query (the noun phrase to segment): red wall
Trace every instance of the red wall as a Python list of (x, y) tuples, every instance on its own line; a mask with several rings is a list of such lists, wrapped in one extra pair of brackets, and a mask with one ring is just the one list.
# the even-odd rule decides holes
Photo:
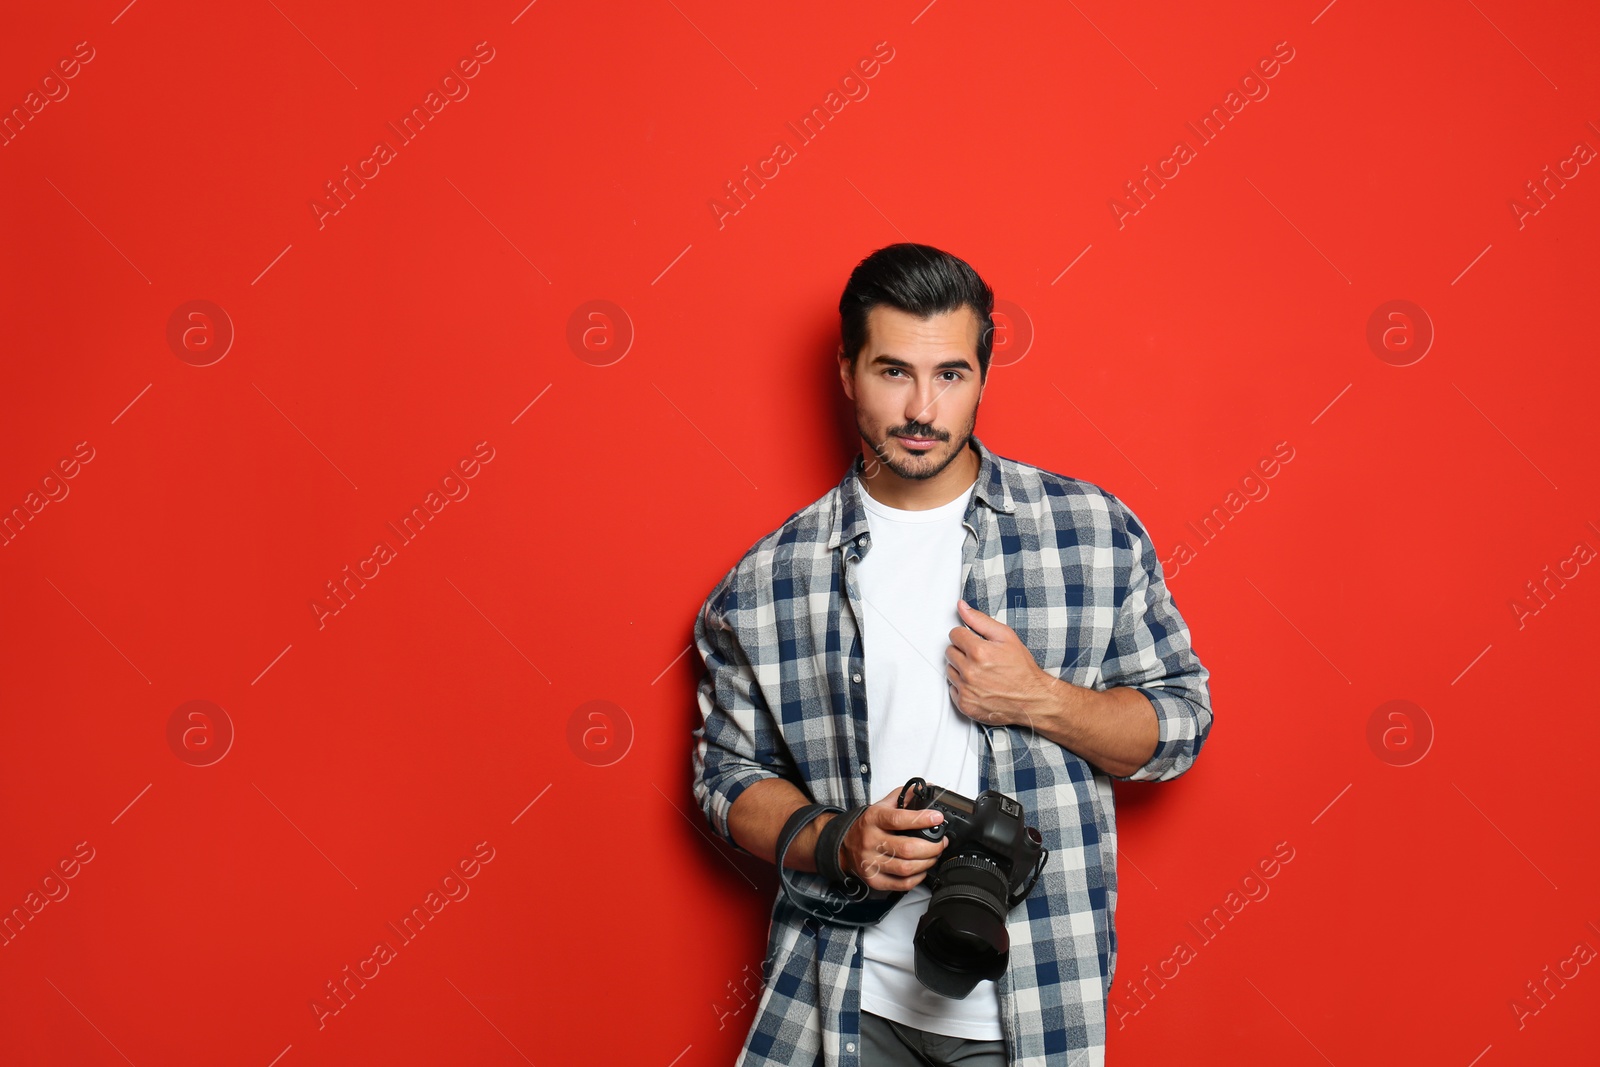
[[(0, 947), (0, 1059), (40, 1064), (728, 1064), (751, 1021), (773, 871), (713, 843), (689, 790), (694, 611), (747, 546), (836, 483), (857, 443), (831, 364), (839, 289), (861, 256), (897, 239), (931, 242), (973, 262), (1008, 309), (978, 433), (997, 451), (1111, 489), (1150, 527), (1212, 683), (1217, 724), (1193, 772), (1168, 785), (1118, 786), (1124, 859), (1110, 1062), (1544, 1065), (1590, 1055), (1600, 994), (1600, 869), (1593, 846), (1593, 646), (1600, 609), (1594, 346), (1600, 19), (1580, 5), (1454, 4), (1043, 5), (1007, 12), (949, 1), (857, 5), (469, 3), (327, 9), (299, 0), (230, 5), (115, 0), (10, 11), (0, 46), (6, 136), (0, 507), (4, 506), (0, 908), (23, 910)], [(387, 939), (396, 953), (344, 1002), (317, 999)], [(389, 926), (445, 888), (456, 895), (410, 943)], [(788, 125), (829, 104), (840, 109), (810, 142)], [(1195, 926), (1229, 903), (1238, 910), (1212, 941)], [(389, 525), (433, 503), (413, 541)], [(409, 142), (388, 125), (433, 103)], [(1269, 881), (1246, 880), (1274, 852), (1292, 854)], [(1208, 142), (1193, 129), (1215, 107), (1228, 121)]]

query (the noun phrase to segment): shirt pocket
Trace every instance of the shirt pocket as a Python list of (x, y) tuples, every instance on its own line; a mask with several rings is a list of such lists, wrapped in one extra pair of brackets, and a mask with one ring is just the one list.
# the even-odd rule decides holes
[(1092, 609), (1065, 603), (1060, 590), (1029, 596), (1016, 589), (1007, 593), (1010, 601), (1003, 621), (1011, 627), (1042, 669), (1053, 676), (1086, 688), (1097, 688), (1104, 645), (1096, 645), (1093, 638), (1095, 627), (1091, 625)]

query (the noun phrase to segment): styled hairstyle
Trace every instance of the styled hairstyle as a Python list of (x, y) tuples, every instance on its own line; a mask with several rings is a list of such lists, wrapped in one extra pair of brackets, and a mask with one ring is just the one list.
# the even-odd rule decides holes
[(980, 370), (980, 381), (986, 380), (993, 345), (993, 292), (973, 268), (959, 257), (928, 245), (904, 242), (882, 247), (861, 260), (849, 277), (839, 302), (841, 339), (845, 356), (854, 371), (855, 361), (868, 340), (868, 315), (873, 308), (884, 304), (923, 319), (969, 306), (979, 323), (976, 354)]

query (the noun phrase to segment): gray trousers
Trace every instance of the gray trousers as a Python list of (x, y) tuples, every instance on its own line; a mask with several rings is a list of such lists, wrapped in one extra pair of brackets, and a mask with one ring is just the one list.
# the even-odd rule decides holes
[(1004, 1040), (978, 1040), (933, 1033), (900, 1023), (863, 1010), (860, 1014), (862, 1046), (861, 1067), (1008, 1067)]

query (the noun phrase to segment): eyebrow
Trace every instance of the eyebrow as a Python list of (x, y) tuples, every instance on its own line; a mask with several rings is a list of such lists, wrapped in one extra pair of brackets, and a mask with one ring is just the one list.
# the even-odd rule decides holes
[[(905, 360), (890, 355), (880, 354), (871, 361), (872, 365), (880, 365), (893, 366), (908, 369), (913, 369), (913, 365)], [(934, 370), (960, 369), (969, 371), (973, 369), (971, 362), (963, 358), (942, 361), (935, 366)]]

